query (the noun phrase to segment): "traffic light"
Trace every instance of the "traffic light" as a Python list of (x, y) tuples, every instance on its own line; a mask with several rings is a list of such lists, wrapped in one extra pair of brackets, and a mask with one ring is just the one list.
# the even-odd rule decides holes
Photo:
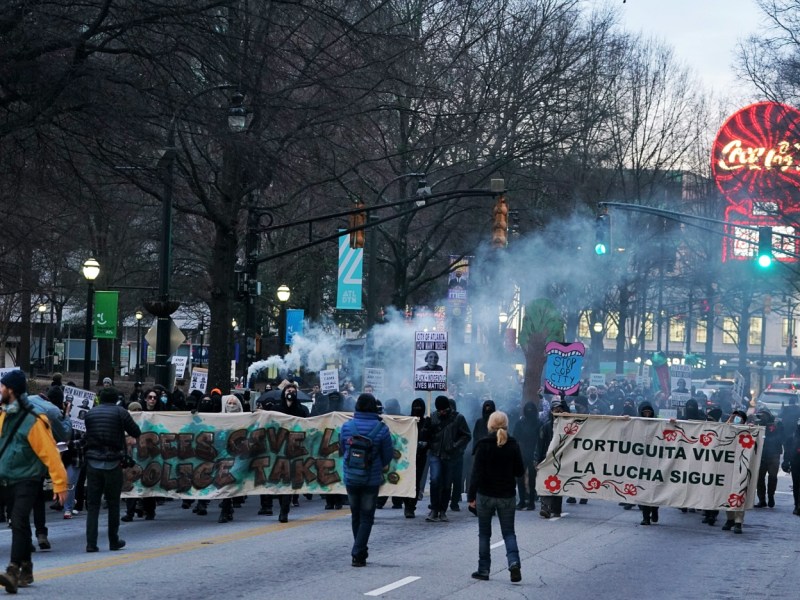
[(507, 246), (508, 216), (509, 210), (503, 195), (500, 195), (493, 210), (492, 240), (491, 243), (493, 248), (503, 248)]
[(701, 301), (700, 309), (703, 317), (707, 317), (711, 310), (711, 306), (710, 305), (709, 300), (704, 298)]
[(601, 256), (607, 254), (610, 249), (610, 220), (608, 215), (600, 215), (596, 218), (595, 229), (595, 244), (594, 249), (596, 254)]
[[(354, 249), (359, 249), (364, 248), (365, 240), (365, 229), (360, 229), (356, 231), (350, 231), (350, 247)], [(358, 227), (362, 227), (366, 224), (367, 216), (366, 210), (349, 216), (349, 229), (353, 229)], [(358, 201), (355, 207), (357, 209), (363, 209), (364, 205), (362, 202)]]
[(772, 227), (758, 227), (758, 241), (757, 262), (758, 266), (765, 269), (770, 267), (773, 261), (772, 244)]

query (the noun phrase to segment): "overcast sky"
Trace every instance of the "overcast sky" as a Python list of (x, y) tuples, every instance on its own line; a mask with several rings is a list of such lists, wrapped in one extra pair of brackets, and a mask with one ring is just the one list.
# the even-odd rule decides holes
[(757, 32), (762, 17), (753, 0), (625, 0), (586, 0), (589, 5), (602, 5), (609, 3), (620, 8), (621, 25), (627, 30), (657, 36), (672, 46), (678, 58), (693, 68), (706, 86), (713, 89), (720, 96), (749, 94), (752, 90), (743, 90), (741, 85), (737, 85), (732, 69), (737, 41)]

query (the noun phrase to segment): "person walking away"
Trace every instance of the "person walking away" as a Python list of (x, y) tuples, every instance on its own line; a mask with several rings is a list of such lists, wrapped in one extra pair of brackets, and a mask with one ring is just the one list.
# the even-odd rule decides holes
[(112, 386), (99, 391), (99, 405), (89, 411), (85, 418), (86, 434), (87, 486), (87, 497), (86, 552), (98, 552), (98, 524), (102, 498), (104, 495), (108, 505), (108, 536), (110, 550), (115, 551), (122, 549), (125, 545), (125, 541), (119, 538), (120, 502), (123, 480), (122, 468), (120, 461), (127, 451), (125, 434), (138, 439), (141, 434), (140, 429), (127, 410), (116, 404), (118, 393)]
[(777, 486), (777, 476), (780, 463), (780, 457), (783, 452), (784, 436), (782, 423), (776, 422), (774, 417), (768, 409), (761, 409), (756, 414), (756, 423), (765, 427), (765, 436), (757, 483), (757, 490), (758, 502), (754, 508), (775, 507), (775, 493)]
[(540, 423), (539, 425), (538, 408), (534, 402), (527, 402), (523, 408), (523, 415), (514, 428), (513, 435), (520, 447), (522, 454), (525, 472), (517, 481), (519, 498), (518, 509), (535, 510), (536, 487), (535, 489), (537, 455)]
[(425, 520), (429, 522), (448, 522), (446, 513), (451, 494), (451, 489), (454, 472), (456, 466), (455, 459), (462, 454), (464, 449), (471, 440), (471, 434), (464, 416), (459, 413), (453, 414), (449, 399), (443, 395), (439, 395), (435, 400), (436, 411), (431, 418), (431, 442), (429, 452), (431, 511)]
[(508, 435), (508, 417), (503, 411), (497, 411), (490, 416), (488, 422), (489, 435), (478, 442), (474, 455), (472, 474), (470, 480), (470, 497), (476, 498), (469, 503), (477, 510), (479, 529), (479, 553), (478, 570), (472, 574), (473, 579), (488, 580), (490, 575), (491, 559), (491, 524), (493, 515), (497, 513), (505, 548), (511, 582), (521, 581), (521, 570), (520, 559), (514, 527), (515, 512), (516, 478), (521, 477), (525, 470), (521, 450), (516, 440)]
[[(353, 418), (341, 426), (339, 452), (343, 459), (344, 481), (347, 491), (351, 514), (351, 522), (354, 541), (351, 552), (353, 567), (365, 567), (368, 556), (368, 543), (373, 525), (379, 490), (383, 478), (382, 471), (393, 459), (393, 449), (391, 435), (387, 426), (382, 422), (378, 413), (376, 399), (372, 394), (362, 393), (357, 400)], [(370, 442), (366, 444), (361, 443), (361, 438), (367, 438)]]
[(4, 409), (0, 417), (0, 492), (6, 504), (11, 507), (10, 516), (12, 533), (10, 561), (4, 573), (0, 573), (0, 583), (8, 593), (16, 593), (19, 587), (27, 587), (34, 582), (31, 554), (31, 538), (30, 515), (34, 500), (42, 486), (42, 479), (47, 471), (53, 483), (54, 498), (63, 505), (67, 496), (67, 476), (46, 416), (29, 403), (27, 397), (27, 378), (21, 370), (12, 370), (0, 378), (0, 401)]

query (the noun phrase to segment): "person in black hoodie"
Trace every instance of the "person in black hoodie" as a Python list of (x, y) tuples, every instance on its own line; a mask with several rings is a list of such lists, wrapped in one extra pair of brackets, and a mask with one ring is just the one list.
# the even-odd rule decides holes
[(791, 435), (786, 438), (785, 446), (784, 459), (782, 467), (786, 473), (791, 473), (792, 481), (792, 488), (794, 504), (793, 514), (800, 517), (800, 420), (797, 420)]
[[(719, 515), (719, 510), (703, 510), (704, 517), (701, 522), (709, 525), (714, 526)], [(706, 421), (718, 422), (722, 416), (722, 410), (718, 407), (714, 406), (707, 410), (706, 417)]]
[(516, 478), (522, 476), (524, 472), (523, 459), (519, 445), (516, 440), (508, 435), (508, 416), (502, 412), (494, 412), (488, 420), (489, 435), (480, 440), (475, 449), (469, 496), (476, 499), (469, 503), (477, 510), (479, 529), (479, 556), (478, 569), (471, 576), (476, 579), (488, 581), (491, 564), (491, 556), (490, 549), (492, 516), (497, 513), (504, 542), (511, 582), (521, 581), (520, 559), (514, 527)]
[(777, 476), (780, 463), (780, 457), (783, 451), (784, 435), (782, 423), (776, 422), (774, 417), (768, 409), (761, 409), (756, 414), (756, 423), (765, 427), (765, 438), (758, 476), (757, 485), (758, 502), (754, 508), (775, 507), (774, 497), (777, 485)]
[(463, 415), (454, 412), (451, 407), (450, 400), (444, 395), (436, 396), (435, 403), (436, 412), (431, 416), (431, 437), (429, 455), (429, 461), (431, 496), (431, 511), (425, 520), (429, 522), (445, 522), (449, 520), (446, 514), (451, 495), (453, 478), (457, 459), (463, 455), (464, 450), (471, 440), (471, 433), (468, 425)]
[(407, 518), (415, 518), (415, 512), (421, 488), (422, 478), (427, 458), (428, 448), (430, 437), (430, 417), (425, 415), (426, 407), (424, 400), (421, 398), (416, 398), (411, 405), (411, 409), (410, 416), (417, 417), (418, 441), (416, 459), (416, 495), (412, 498), (404, 498), (404, 516)]
[[(304, 418), (309, 416), (308, 411), (297, 398), (297, 388), (295, 383), (288, 383), (282, 391), (280, 404), (273, 410), (287, 415)], [(288, 516), (292, 502), (292, 494), (278, 494), (280, 507), (279, 522), (284, 523), (288, 522)], [(272, 504), (272, 496), (268, 496), (268, 502), (270, 509)], [(262, 509), (266, 505), (262, 501)]]
[[(561, 398), (555, 398), (550, 405), (550, 419), (545, 423), (541, 424), (539, 436), (539, 445), (537, 453), (537, 458), (540, 463), (546, 456), (547, 451), (553, 436), (553, 426), (555, 417), (563, 413), (569, 413), (568, 409)], [(539, 514), (543, 518), (548, 519), (552, 517), (557, 518), (561, 516), (563, 497), (557, 495), (553, 496), (541, 497), (541, 509)]]
[(523, 415), (514, 428), (513, 434), (520, 446), (526, 472), (517, 481), (519, 497), (518, 509), (535, 510), (535, 501), (536, 493), (535, 489), (537, 456), (539, 433), (539, 427), (538, 408), (534, 402), (528, 402), (523, 407)]
[[(640, 504), (639, 507), (642, 513), (642, 518), (641, 525), (648, 526), (652, 523), (658, 523), (659, 517), (658, 506), (649, 506)], [(639, 417), (648, 418), (654, 418), (656, 415), (652, 404), (648, 401), (642, 401), (639, 405), (638, 411)]]

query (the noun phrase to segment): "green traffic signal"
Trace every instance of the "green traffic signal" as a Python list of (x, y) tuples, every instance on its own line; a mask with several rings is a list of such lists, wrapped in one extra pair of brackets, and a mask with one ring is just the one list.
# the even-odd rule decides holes
[(772, 227), (758, 227), (758, 239), (757, 262), (758, 266), (763, 269), (769, 268), (773, 262), (772, 231)]
[(607, 254), (610, 246), (610, 223), (608, 215), (600, 215), (596, 217), (595, 226), (595, 244), (594, 248), (596, 255), (602, 256)]
[(597, 242), (595, 246), (595, 253), (598, 255), (603, 255), (607, 253), (607, 248), (604, 242)]

